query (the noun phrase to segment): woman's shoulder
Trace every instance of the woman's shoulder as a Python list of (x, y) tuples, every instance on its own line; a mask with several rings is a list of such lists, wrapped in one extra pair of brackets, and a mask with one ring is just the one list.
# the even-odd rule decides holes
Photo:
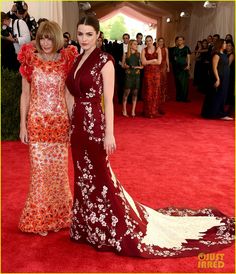
[(102, 62), (103, 63), (107, 63), (108, 61), (112, 61), (114, 65), (115, 62), (114, 59), (112, 55), (106, 52), (99, 50), (99, 58)]
[(20, 58), (24, 56), (31, 56), (29, 55), (34, 54), (35, 51), (36, 53), (36, 47), (34, 43), (32, 42), (28, 43), (23, 45), (22, 46), (18, 54), (18, 58)]
[(235, 54), (232, 52), (228, 54), (227, 55), (228, 59), (231, 55), (231, 57), (235, 57)]
[(72, 45), (67, 46), (69, 47), (63, 48), (60, 52), (60, 53), (63, 59), (68, 59), (69, 57), (69, 59), (73, 58), (73, 59), (77, 57), (79, 55), (77, 47)]
[(28, 43), (22, 45), (21, 50), (24, 51), (31, 52), (35, 52), (36, 50), (36, 46), (35, 41), (32, 41)]
[(34, 43), (30, 42), (31, 43), (24, 44), (21, 48), (17, 56), (18, 61), (22, 64), (32, 65), (30, 64), (32, 63), (34, 56), (35, 58), (35, 52), (37, 52), (37, 51), (36, 47)]
[(35, 53), (37, 51), (34, 43), (30, 42), (31, 43), (25, 44), (23, 45), (20, 50), (17, 57), (21, 65), (19, 70), (22, 76), (26, 78), (29, 81), (27, 82), (31, 82), (31, 79), (35, 63), (34, 64), (35, 56), (36, 56)]
[(189, 52), (191, 52), (189, 46), (185, 45), (184, 48), (186, 50)]

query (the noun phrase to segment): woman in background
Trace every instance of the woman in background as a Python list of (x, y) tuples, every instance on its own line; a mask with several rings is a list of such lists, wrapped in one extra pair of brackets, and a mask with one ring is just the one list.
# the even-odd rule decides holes
[(169, 57), (168, 50), (165, 46), (165, 41), (162, 37), (158, 39), (158, 45), (161, 50), (162, 60), (160, 67), (160, 102), (158, 110), (159, 114), (165, 114), (164, 106), (167, 96), (167, 82), (168, 82), (167, 78), (167, 74), (170, 70), (169, 61)]
[(141, 56), (142, 64), (144, 67), (143, 92), (143, 106), (144, 116), (150, 118), (154, 118), (158, 116), (158, 110), (160, 103), (160, 86), (161, 82), (160, 77), (160, 65), (162, 61), (161, 53), (161, 49), (158, 47), (157, 49), (153, 44), (153, 39), (151, 35), (147, 35), (145, 41), (147, 47), (142, 50)]
[(103, 51), (106, 51), (104, 44), (104, 41), (101, 35), (99, 38), (98, 36), (97, 43), (97, 48), (99, 48)]
[(32, 43), (24, 45), (18, 55), (18, 59), (21, 63), (20, 72), (22, 76), (22, 91), (20, 107), (20, 138), (23, 144), (29, 144), (30, 162), (30, 190), (20, 220), (19, 225), (20, 231), (27, 232), (37, 233), (45, 237), (49, 231), (58, 231), (63, 228), (69, 227), (71, 220), (71, 214), (72, 198), (68, 178), (68, 155), (69, 133), (69, 120), (66, 102), (66, 98), (69, 98), (68, 93), (65, 89), (65, 80), (70, 69), (77, 55), (77, 50), (73, 47), (68, 47), (62, 50), (64, 42), (62, 31), (57, 23), (48, 21), (41, 23), (36, 36), (36, 47)]
[(215, 42), (212, 60), (212, 73), (211, 71), (212, 79), (212, 83), (211, 87), (208, 91), (205, 98), (201, 113), (202, 117), (211, 119), (234, 120), (227, 115), (224, 108), (227, 97), (228, 92), (229, 80), (229, 63), (228, 58), (224, 51), (226, 48), (226, 42), (224, 39), (220, 39)]
[(228, 105), (228, 109), (227, 111), (229, 115), (229, 116), (234, 117), (235, 111), (235, 53), (234, 44), (232, 40), (227, 40), (226, 43), (226, 53), (228, 58), (230, 70), (229, 82), (228, 93), (226, 103)]
[(176, 93), (176, 101), (183, 102), (189, 102), (188, 95), (189, 76), (190, 64), (190, 55), (191, 53), (189, 47), (185, 45), (185, 41), (183, 36), (179, 36), (177, 42), (177, 46), (174, 50), (173, 54), (174, 58), (174, 62), (173, 63), (175, 75)]
[(132, 105), (131, 116), (135, 118), (135, 112), (137, 100), (138, 91), (140, 87), (140, 69), (142, 69), (141, 63), (140, 54), (138, 51), (138, 45), (137, 41), (133, 39), (129, 41), (127, 53), (124, 53), (122, 61), (122, 66), (125, 70), (125, 88), (123, 98), (123, 108), (122, 112), (123, 116), (128, 117), (127, 110), (126, 105), (127, 107), (127, 100), (130, 92), (132, 89)]
[(196, 45), (194, 53), (195, 54), (195, 58), (194, 75), (193, 84), (198, 87), (201, 81), (201, 72), (200, 74), (201, 68), (201, 52), (200, 52), (202, 48), (202, 43), (199, 39), (199, 41), (197, 41), (197, 45)]
[(228, 41), (229, 40), (233, 42), (233, 36), (231, 34), (227, 34), (225, 37), (225, 40)]

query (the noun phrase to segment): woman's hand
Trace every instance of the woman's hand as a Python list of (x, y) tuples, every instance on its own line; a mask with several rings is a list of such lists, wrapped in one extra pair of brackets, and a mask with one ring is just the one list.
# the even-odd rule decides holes
[(219, 87), (220, 83), (220, 79), (219, 79), (215, 82), (214, 86), (215, 88)]
[(190, 70), (190, 65), (187, 65), (184, 70)]
[(19, 134), (20, 139), (23, 144), (28, 144), (28, 135), (27, 130), (25, 126), (21, 126), (20, 129), (20, 136)]
[(169, 72), (170, 72), (170, 69), (167, 65), (166, 71)]
[(106, 151), (107, 155), (109, 155), (113, 153), (114, 153), (115, 149), (116, 149), (116, 145), (114, 135), (105, 135), (104, 142), (104, 148)]

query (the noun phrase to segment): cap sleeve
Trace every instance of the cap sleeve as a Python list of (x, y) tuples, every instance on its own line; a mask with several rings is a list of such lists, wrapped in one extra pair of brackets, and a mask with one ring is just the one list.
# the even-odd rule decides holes
[(21, 65), (20, 66), (19, 71), (22, 76), (26, 78), (28, 82), (31, 82), (31, 80), (33, 69), (33, 64), (32, 64), (35, 48), (33, 44), (31, 43), (27, 44), (24, 44), (21, 48), (18, 54), (17, 58)]
[(65, 61), (65, 70), (67, 74), (71, 69), (75, 61), (79, 54), (77, 49), (78, 48), (72, 45), (71, 45), (66, 48), (62, 49), (61, 52), (62, 57)]
[(101, 65), (101, 70), (105, 64), (110, 61), (112, 61), (113, 65), (115, 65), (115, 61), (112, 55), (111, 55), (106, 52), (101, 52), (100, 57), (101, 62), (102, 60)]

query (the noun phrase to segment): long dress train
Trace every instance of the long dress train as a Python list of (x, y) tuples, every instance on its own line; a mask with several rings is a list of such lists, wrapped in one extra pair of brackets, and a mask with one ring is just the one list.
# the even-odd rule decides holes
[(116, 178), (112, 170), (103, 146), (105, 122), (101, 104), (101, 98), (103, 91), (101, 69), (112, 57), (96, 48), (81, 66), (76, 75), (74, 73), (82, 57), (80, 56), (69, 74), (66, 83), (70, 91), (75, 97), (75, 103), (72, 122), (72, 131), (71, 140), (75, 177), (73, 214), (71, 230), (71, 239), (77, 242), (87, 242), (99, 250), (114, 251), (121, 255), (142, 257), (147, 258), (192, 256), (202, 252), (210, 252), (232, 244), (234, 240), (234, 221), (216, 210), (206, 208), (196, 211), (188, 209), (164, 209), (154, 210), (132, 199)]

